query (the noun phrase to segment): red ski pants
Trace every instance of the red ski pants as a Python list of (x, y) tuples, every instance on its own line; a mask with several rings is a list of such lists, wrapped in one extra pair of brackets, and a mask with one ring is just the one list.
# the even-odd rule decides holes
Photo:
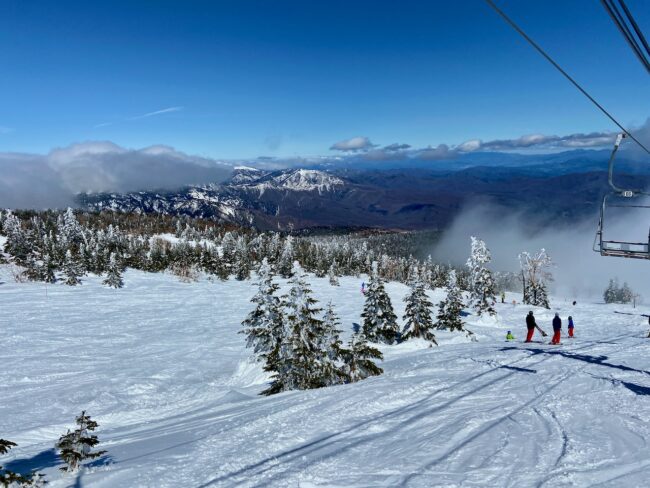
[(551, 342), (553, 343), (551, 344), (559, 344), (560, 342), (561, 335), (561, 331), (554, 331), (554, 334)]
[(574, 335), (574, 328), (570, 328), (569, 327), (568, 332), (569, 337), (573, 337)]
[(527, 335), (526, 342), (530, 342), (532, 339), (534, 332), (535, 329), (533, 328), (529, 329), (528, 330)]

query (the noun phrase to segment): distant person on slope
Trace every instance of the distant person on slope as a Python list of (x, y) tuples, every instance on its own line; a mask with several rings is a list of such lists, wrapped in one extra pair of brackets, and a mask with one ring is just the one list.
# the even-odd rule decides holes
[(574, 323), (571, 315), (568, 318), (568, 334), (569, 338), (573, 338), (574, 336)]
[(524, 341), (528, 343), (532, 342), (532, 338), (534, 334), (535, 329), (537, 326), (533, 313), (533, 311), (529, 311), (529, 312), (526, 318), (527, 334), (526, 341)]
[(515, 340), (515, 338), (511, 331), (507, 331), (506, 340), (509, 341)]
[(560, 344), (561, 330), (562, 321), (561, 320), (558, 313), (555, 313), (555, 316), (552, 323), (553, 324), (553, 328), (554, 334), (552, 339), (551, 344), (556, 344), (554, 345)]

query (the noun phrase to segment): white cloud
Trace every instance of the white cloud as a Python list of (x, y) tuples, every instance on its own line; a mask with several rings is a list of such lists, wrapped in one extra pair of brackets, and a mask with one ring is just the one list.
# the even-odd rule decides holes
[(473, 139), (465, 142), (461, 144), (457, 147), (458, 150), (464, 152), (472, 152), (478, 150), (482, 147), (482, 141), (478, 139)]
[(231, 172), (232, 167), (208, 158), (186, 154), (168, 146), (158, 145), (140, 149), (127, 149), (108, 141), (91, 141), (55, 149), (46, 155), (7, 153), (0, 153), (0, 207), (23, 207), (36, 208), (67, 205), (71, 203), (75, 194), (82, 192), (126, 192), (130, 191), (179, 188), (186, 185), (219, 182), (226, 178)]
[(330, 148), (331, 150), (346, 151), (346, 152), (353, 151), (361, 151), (368, 150), (376, 146), (370, 142), (369, 137), (362, 137), (354, 137), (346, 140), (340, 141), (334, 144)]

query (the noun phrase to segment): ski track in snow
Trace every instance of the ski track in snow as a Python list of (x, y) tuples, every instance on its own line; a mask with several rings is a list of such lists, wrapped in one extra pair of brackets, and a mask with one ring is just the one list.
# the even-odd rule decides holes
[[(249, 281), (178, 283), (173, 276), (127, 271), (124, 290), (102, 288), (99, 278), (91, 277), (79, 288), (35, 283), (15, 284), (0, 266), (0, 329), (3, 333), (0, 378), (0, 436), (20, 444), (0, 461), (9, 468), (37, 468), (46, 474), (51, 486), (133, 487), (292, 486), (298, 487), (393, 486), (646, 486), (650, 472), (650, 341), (646, 340), (647, 318), (613, 313), (615, 309), (639, 315), (650, 310), (593, 303), (570, 304), (572, 297), (554, 297), (554, 310), (535, 309), (538, 323), (548, 330), (555, 309), (565, 320), (570, 313), (576, 320), (576, 339), (555, 347), (545, 343), (523, 344), (527, 306), (497, 304), (498, 318), (465, 317), (480, 342), (473, 343), (461, 334), (437, 333), (440, 347), (429, 348), (420, 340), (383, 348), (385, 375), (350, 385), (264, 397), (258, 396), (268, 378), (244, 346), (239, 324), (250, 309), (255, 286)], [(76, 475), (61, 474), (52, 447), (83, 408), (99, 421), (101, 446), (109, 454)], [(348, 338), (353, 322), (359, 322), (364, 299), (359, 290), (362, 279), (342, 278), (340, 288), (312, 276), (314, 295), (323, 304), (332, 299)], [(386, 284), (399, 318), (403, 313), (406, 287), (396, 283)], [(512, 330), (518, 339), (510, 344), (504, 341), (506, 330)], [(441, 290), (429, 293), (435, 304), (442, 298)]]

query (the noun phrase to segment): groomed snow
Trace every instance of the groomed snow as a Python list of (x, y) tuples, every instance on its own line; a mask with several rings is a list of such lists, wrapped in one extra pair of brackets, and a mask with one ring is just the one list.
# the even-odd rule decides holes
[[(97, 278), (88, 278), (81, 288), (35, 283), (15, 284), (3, 269), (0, 281), (0, 328), (2, 335), (0, 382), (0, 437), (19, 443), (0, 463), (13, 470), (41, 469), (52, 486), (135, 487), (273, 486), (283, 487), (430, 486), (646, 486), (650, 475), (650, 341), (646, 317), (615, 314), (614, 310), (638, 314), (650, 309), (587, 303), (570, 304), (571, 297), (554, 297), (553, 303), (564, 319), (571, 313), (576, 321), (576, 338), (559, 346), (522, 344), (526, 306), (498, 305), (498, 319), (466, 319), (480, 342), (472, 343), (460, 335), (438, 334), (440, 347), (429, 348), (417, 341), (385, 348), (384, 375), (354, 384), (266, 397), (258, 396), (267, 379), (259, 364), (251, 362), (239, 329), (255, 290), (252, 282), (180, 283), (173, 276), (127, 271), (124, 290), (106, 289)], [(62, 474), (52, 446), (83, 408), (100, 423), (99, 437), (109, 456), (77, 475)], [(325, 279), (311, 278), (315, 294), (323, 304), (332, 299), (348, 333), (362, 310), (361, 279), (342, 278), (340, 287), (331, 287)], [(386, 287), (401, 318), (406, 287), (392, 282)], [(538, 322), (549, 332), (552, 311), (536, 310)], [(518, 337), (514, 344), (503, 341), (508, 328)], [(436, 303), (442, 296), (437, 290), (432, 296)]]

